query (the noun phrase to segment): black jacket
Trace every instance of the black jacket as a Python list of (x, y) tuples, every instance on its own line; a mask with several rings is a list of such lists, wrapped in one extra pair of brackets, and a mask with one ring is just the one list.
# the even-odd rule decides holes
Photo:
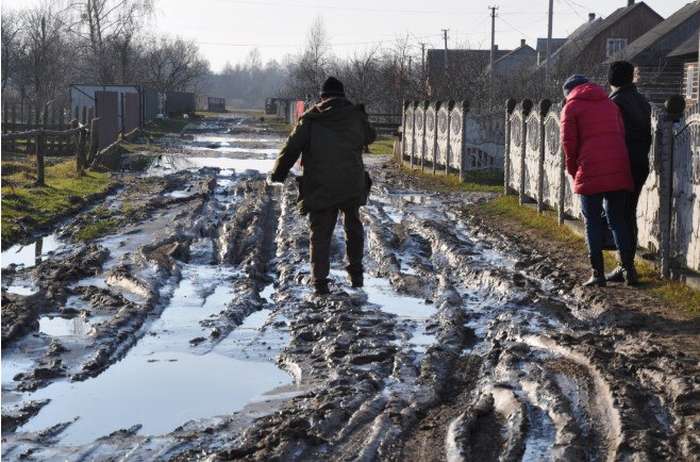
[(633, 178), (637, 186), (641, 186), (649, 172), (649, 152), (652, 140), (651, 127), (651, 106), (645, 97), (639, 93), (635, 85), (631, 85), (619, 88), (610, 95), (611, 100), (617, 104), (621, 111), (624, 123), (626, 144), (629, 154)]
[(333, 98), (319, 103), (304, 114), (288, 139), (278, 158), (271, 174), (272, 181), (283, 182), (291, 168), (301, 155), (303, 167), (300, 207), (303, 212), (322, 210), (327, 208), (349, 205), (363, 205), (367, 199), (368, 182), (362, 158), (363, 148), (375, 140), (376, 134), (368, 122), (368, 118), (362, 107), (354, 105), (345, 98)]

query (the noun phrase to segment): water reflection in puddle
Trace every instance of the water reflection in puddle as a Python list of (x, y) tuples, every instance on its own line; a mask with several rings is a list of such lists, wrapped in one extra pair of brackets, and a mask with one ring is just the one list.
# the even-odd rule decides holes
[(27, 268), (32, 267), (39, 263), (46, 257), (48, 253), (53, 252), (63, 245), (58, 239), (55, 233), (39, 239), (31, 244), (25, 245), (17, 244), (2, 252), (1, 257), (1, 261), (2, 268), (7, 268), (10, 264), (21, 265)]
[(168, 155), (163, 155), (154, 162), (148, 170), (148, 174), (153, 175), (164, 175), (178, 171), (187, 170), (193, 170), (205, 167), (228, 169), (239, 171), (251, 170), (263, 173), (267, 173), (272, 170), (275, 160), (271, 159), (238, 158), (226, 157), (204, 157)]
[(39, 331), (44, 334), (57, 337), (64, 336), (84, 336), (88, 335), (93, 326), (98, 323), (108, 319), (108, 316), (98, 316), (89, 318), (82, 316), (76, 316), (72, 318), (66, 318), (58, 316), (43, 316), (39, 318)]
[[(188, 265), (183, 268), (183, 279), (177, 288), (160, 318), (153, 322), (145, 336), (129, 352), (126, 357), (95, 378), (75, 383), (57, 382), (30, 395), (30, 399), (51, 398), (52, 402), (18, 431), (38, 431), (61, 422), (71, 421), (79, 417), (60, 437), (62, 444), (83, 444), (122, 428), (140, 424), (142, 434), (157, 434), (171, 431), (188, 420), (225, 414), (238, 410), (268, 390), (291, 383), (292, 378), (269, 361), (234, 358), (215, 351), (202, 355), (193, 354), (188, 341), (201, 334), (200, 321), (222, 310), (233, 296), (228, 280), (236, 273), (223, 267)], [(263, 324), (269, 313), (262, 311), (246, 320), (243, 327), (251, 329)]]

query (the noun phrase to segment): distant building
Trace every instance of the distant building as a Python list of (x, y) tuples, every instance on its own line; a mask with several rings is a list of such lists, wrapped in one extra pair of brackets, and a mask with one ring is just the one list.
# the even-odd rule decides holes
[(671, 95), (680, 93), (697, 100), (698, 58), (698, 30), (700, 26), (700, 0), (688, 4), (638, 38), (622, 51), (616, 58), (629, 61), (635, 65), (637, 86), (653, 102), (662, 102)]
[[(456, 95), (468, 94), (467, 88), (484, 78), (484, 71), (488, 68), (490, 61), (490, 49), (451, 49), (446, 51), (441, 49), (428, 49), (427, 54), (427, 87), (431, 98), (449, 98)], [(499, 50), (496, 44), (495, 55), (495, 60), (502, 58), (514, 50)], [(447, 65), (444, 61), (447, 57)]]
[[(543, 64), (547, 57), (547, 38), (538, 38), (536, 45), (536, 51), (537, 55), (536, 64), (537, 65)], [(567, 40), (567, 38), (552, 38), (550, 46), (550, 54), (554, 54)]]
[[(507, 54), (495, 60), (494, 65), (494, 74), (498, 77), (511, 75), (512, 74), (532, 67), (537, 61), (537, 51), (527, 44), (525, 39), (521, 39), (521, 46)], [(490, 72), (491, 70), (490, 66), (487, 66), (486, 70)]]
[[(637, 3), (633, 0), (629, 0), (627, 6), (619, 8), (605, 18), (596, 18), (594, 14), (589, 14), (589, 20), (572, 33), (565, 42), (552, 55), (549, 60), (552, 73), (562, 79), (573, 73), (582, 73), (595, 77), (600, 70), (600, 64), (609, 59), (618, 57), (629, 44), (663, 21), (663, 18), (644, 2)], [(545, 65), (542, 61), (540, 68)]]

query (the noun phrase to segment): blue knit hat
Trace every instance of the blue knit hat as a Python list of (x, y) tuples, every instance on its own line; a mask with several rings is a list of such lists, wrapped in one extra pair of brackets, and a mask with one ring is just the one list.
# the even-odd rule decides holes
[(563, 90), (564, 96), (568, 96), (571, 91), (576, 87), (580, 85), (588, 83), (589, 81), (587, 77), (583, 75), (579, 74), (574, 74), (568, 78), (565, 82), (563, 86)]

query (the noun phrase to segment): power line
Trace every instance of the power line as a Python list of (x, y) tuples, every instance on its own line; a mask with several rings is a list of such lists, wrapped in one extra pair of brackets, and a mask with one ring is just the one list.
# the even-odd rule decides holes
[[(295, 2), (254, 1), (249, 0), (229, 0), (227, 2), (257, 6), (289, 6), (313, 9), (354, 11), (367, 12), (398, 14), (454, 14), (476, 16), (480, 16), (483, 14), (477, 11), (457, 10), (434, 10), (382, 8), (355, 7), (349, 6), (327, 5), (320, 6), (314, 4)], [(504, 13), (508, 15), (525, 15), (523, 16), (543, 14), (547, 12), (535, 12), (531, 11), (515, 11)]]
[[(229, 42), (210, 42), (198, 41), (200, 45), (215, 46), (238, 47), (278, 48), (288, 48), (303, 47), (303, 44), (295, 44), (291, 43), (281, 44), (282, 43), (274, 44), (261, 44), (253, 42), (245, 42), (241, 43)], [(383, 39), (378, 40), (353, 42), (344, 42), (330, 43), (330, 46), (346, 46), (367, 45), (384, 43), (391, 40)], [(442, 34), (433, 34), (429, 35), (413, 37), (416, 39), (422, 39), (433, 38), (442, 36)]]

